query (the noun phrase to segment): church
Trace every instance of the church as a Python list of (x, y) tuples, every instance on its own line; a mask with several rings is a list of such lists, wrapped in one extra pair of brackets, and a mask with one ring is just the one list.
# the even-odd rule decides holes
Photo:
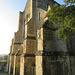
[(59, 39), (57, 35), (57, 24), (56, 26), (49, 22), (48, 19), (47, 14), (50, 9), (51, 11), (51, 7), (55, 5), (53, 4), (57, 4), (59, 6), (61, 5), (59, 4), (53, 0), (27, 0), (27, 2), (25, 8), (23, 12), (20, 11), (19, 14), (18, 31), (16, 32), (15, 33), (13, 38), (12, 39), (10, 49), (10, 54), (8, 56), (8, 71), (10, 74), (17, 75), (75, 75), (75, 57), (73, 53), (75, 53), (75, 37), (74, 37), (69, 41), (68, 39), (70, 46), (71, 44), (71, 50), (68, 49), (68, 44), (66, 39)]

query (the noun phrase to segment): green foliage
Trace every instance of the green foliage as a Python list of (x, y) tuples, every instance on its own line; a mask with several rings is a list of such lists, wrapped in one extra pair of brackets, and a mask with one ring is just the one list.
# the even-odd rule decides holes
[(56, 4), (53, 8), (52, 6), (51, 9), (48, 13), (48, 18), (51, 23), (52, 21), (54, 25), (59, 25), (58, 32), (57, 30), (58, 34), (58, 37), (61, 38), (69, 38), (69, 37), (74, 35), (75, 31), (75, 6), (73, 5), (67, 7), (64, 5), (60, 5), (59, 8)]
[(4, 55), (4, 60), (7, 60), (8, 56), (9, 55)]
[(3, 73), (3, 75), (11, 75), (13, 74)]
[(63, 1), (67, 4), (72, 3), (70, 4), (75, 3), (75, 0), (65, 0)]

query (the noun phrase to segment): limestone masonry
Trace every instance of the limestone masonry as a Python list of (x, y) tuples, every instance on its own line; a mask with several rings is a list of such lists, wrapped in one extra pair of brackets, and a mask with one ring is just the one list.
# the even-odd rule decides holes
[(8, 55), (9, 59), (8, 64), (8, 72), (14, 75), (75, 75), (75, 57), (73, 53), (75, 53), (75, 37), (73, 37), (69, 40), (62, 40), (57, 37), (57, 25), (56, 27), (51, 23), (48, 21), (48, 17), (46, 16), (49, 10), (51, 10), (51, 6), (54, 6), (54, 4), (58, 4), (58, 6), (60, 5), (53, 0), (27, 0), (27, 3), (23, 12), (20, 11), (19, 13), (19, 17), (18, 30), (19, 31), (15, 32), (14, 37), (11, 42), (10, 50), (10, 54)]

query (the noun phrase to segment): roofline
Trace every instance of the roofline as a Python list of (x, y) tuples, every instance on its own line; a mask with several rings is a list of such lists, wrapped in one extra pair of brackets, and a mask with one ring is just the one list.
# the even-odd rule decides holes
[(60, 6), (60, 4), (58, 2), (54, 1), (54, 2)]

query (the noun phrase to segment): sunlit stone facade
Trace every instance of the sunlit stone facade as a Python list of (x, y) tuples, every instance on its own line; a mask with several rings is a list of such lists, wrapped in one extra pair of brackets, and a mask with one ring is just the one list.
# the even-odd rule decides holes
[[(58, 6), (60, 5), (53, 0), (27, 0), (27, 3), (23, 12), (20, 11), (19, 13), (19, 17), (18, 30), (14, 35), (14, 38), (12, 40), (10, 49), (9, 60), (9, 73), (12, 73), (14, 75), (74, 75), (75, 73), (75, 60), (74, 56), (71, 56), (67, 54), (65, 54), (66, 52), (69, 53), (67, 41), (65, 40), (66, 39), (62, 40), (57, 37), (57, 26), (55, 26), (51, 23), (49, 22), (47, 17), (46, 16), (49, 10), (51, 10), (51, 6), (54, 6), (55, 2)], [(73, 38), (70, 43), (72, 48), (72, 52), (75, 52), (75, 46), (74, 48), (75, 43), (75, 39)]]

